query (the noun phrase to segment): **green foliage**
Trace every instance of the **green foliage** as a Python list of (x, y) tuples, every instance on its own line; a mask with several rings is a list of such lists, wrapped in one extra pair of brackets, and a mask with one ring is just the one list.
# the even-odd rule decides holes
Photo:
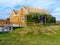
[[(27, 15), (27, 22), (31, 22), (40, 23), (40, 18), (41, 14), (39, 13), (31, 13)], [(56, 18), (49, 14), (44, 14), (42, 15), (46, 15), (46, 23), (56, 23)]]
[(37, 22), (35, 23), (40, 22), (40, 18), (39, 20), (40, 16), (40, 13), (31, 13), (27, 15), (27, 22)]
[(10, 18), (7, 18), (7, 20), (10, 20)]
[(56, 23), (56, 18), (49, 14), (48, 14), (46, 18), (46, 22), (49, 23)]

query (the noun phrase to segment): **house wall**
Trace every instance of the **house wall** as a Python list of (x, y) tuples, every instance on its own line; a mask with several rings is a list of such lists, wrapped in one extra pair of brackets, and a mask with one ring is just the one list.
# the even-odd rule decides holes
[(18, 21), (19, 19), (19, 15), (12, 15), (10, 18), (11, 25), (12, 24), (16, 24), (20, 21)]
[(27, 14), (23, 8), (21, 8), (21, 13), (16, 15), (15, 13), (11, 14), (10, 17), (10, 24), (15, 26), (19, 25), (17, 26), (26, 26), (26, 14)]
[(0, 25), (2, 25), (6, 24), (6, 21), (4, 20), (0, 20)]
[(3, 25), (10, 24), (10, 20), (0, 20), (0, 25)]

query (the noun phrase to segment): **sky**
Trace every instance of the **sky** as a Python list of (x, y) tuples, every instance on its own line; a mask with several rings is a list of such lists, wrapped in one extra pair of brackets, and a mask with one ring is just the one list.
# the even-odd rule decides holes
[(9, 17), (13, 9), (18, 10), (24, 5), (24, 6), (28, 6), (36, 8), (40, 8), (44, 9), (49, 12), (52, 16), (56, 17), (56, 20), (60, 20), (60, 0), (0, 0), (0, 19), (5, 19)]

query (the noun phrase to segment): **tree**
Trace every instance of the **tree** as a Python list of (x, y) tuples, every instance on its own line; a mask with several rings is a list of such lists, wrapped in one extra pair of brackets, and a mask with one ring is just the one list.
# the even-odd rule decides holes
[(7, 18), (7, 20), (10, 20), (10, 18)]

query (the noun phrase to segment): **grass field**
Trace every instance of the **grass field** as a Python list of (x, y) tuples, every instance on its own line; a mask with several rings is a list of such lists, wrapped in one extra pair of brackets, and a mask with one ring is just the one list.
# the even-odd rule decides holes
[(4, 33), (0, 34), (0, 45), (60, 45), (60, 25), (46, 26), (40, 26), (36, 25), (38, 26), (28, 26), (24, 28), (18, 28), (13, 31), (8, 33)]

